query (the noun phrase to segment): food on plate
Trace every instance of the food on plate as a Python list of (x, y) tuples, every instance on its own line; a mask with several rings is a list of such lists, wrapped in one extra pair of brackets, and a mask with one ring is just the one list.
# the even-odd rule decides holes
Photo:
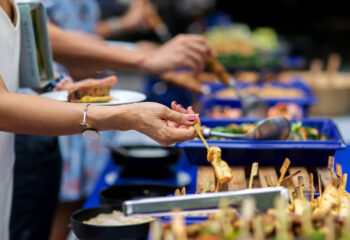
[[(298, 121), (299, 122), (292, 123), (291, 132), (289, 138), (289, 140), (299, 141), (310, 140), (327, 140), (327, 136), (320, 133), (320, 132), (317, 128), (317, 126), (313, 127), (307, 126), (303, 126), (302, 122)], [(259, 122), (255, 123), (250, 123), (234, 124), (230, 124), (226, 126), (219, 126), (212, 129), (213, 131), (218, 132), (237, 134), (245, 134), (253, 130), (258, 123)], [(211, 139), (215, 139), (217, 140), (219, 138), (213, 137), (209, 138)]]
[(149, 222), (154, 220), (154, 218), (146, 216), (125, 216), (122, 212), (114, 210), (112, 213), (103, 213), (99, 214), (95, 217), (85, 221), (83, 221), (83, 223), (92, 225), (103, 226), (120, 226), (138, 224)]
[[(251, 94), (256, 95), (262, 98), (269, 99), (274, 99), (278, 98), (289, 99), (300, 98), (304, 97), (304, 93), (302, 90), (295, 88), (287, 88), (274, 86), (269, 84), (265, 84), (265, 85), (261, 87), (257, 86), (250, 86), (245, 88), (241, 88), (240, 91), (242, 95), (246, 95)], [(228, 88), (219, 91), (216, 93), (217, 97), (225, 99), (236, 98), (237, 98), (236, 90)]]
[(73, 88), (68, 91), (68, 101), (70, 102), (87, 103), (100, 103), (107, 102), (113, 99), (113, 98), (110, 94), (110, 86), (106, 84), (102, 83), (91, 83), (77, 87)]
[(223, 184), (230, 181), (233, 177), (231, 169), (225, 161), (221, 159), (221, 150), (219, 147), (213, 146), (209, 148), (207, 155), (207, 159), (209, 163), (210, 162), (214, 169), (215, 175), (217, 179), (218, 183)]

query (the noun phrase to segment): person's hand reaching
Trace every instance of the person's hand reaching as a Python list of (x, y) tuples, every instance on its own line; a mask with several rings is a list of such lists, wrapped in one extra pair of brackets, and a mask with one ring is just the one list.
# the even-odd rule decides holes
[(160, 74), (172, 70), (184, 67), (194, 70), (195, 73), (199, 73), (204, 69), (205, 65), (205, 57), (208, 55), (212, 55), (212, 51), (208, 44), (203, 36), (197, 35), (188, 35), (180, 34), (163, 45), (158, 49), (152, 53), (146, 54), (141, 64), (145, 70), (156, 74)]

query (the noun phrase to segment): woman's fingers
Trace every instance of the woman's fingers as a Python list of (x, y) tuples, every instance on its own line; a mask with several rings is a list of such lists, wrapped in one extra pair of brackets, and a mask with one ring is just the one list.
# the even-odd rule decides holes
[(181, 125), (187, 125), (189, 126), (194, 124), (196, 120), (196, 115), (192, 115), (180, 113), (178, 112), (167, 108), (167, 110), (164, 110), (162, 115), (161, 118), (165, 119), (163, 120), (168, 120), (172, 121)]
[(181, 142), (185, 141), (190, 140), (196, 137), (196, 133), (194, 128), (193, 127), (189, 128), (174, 128), (168, 127), (167, 130), (170, 137), (170, 143), (169, 144), (175, 143), (177, 142)]

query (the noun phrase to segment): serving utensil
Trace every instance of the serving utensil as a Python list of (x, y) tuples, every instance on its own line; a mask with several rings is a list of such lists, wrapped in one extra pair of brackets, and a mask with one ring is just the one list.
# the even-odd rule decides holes
[(236, 93), (238, 98), (241, 102), (241, 106), (242, 110), (244, 116), (251, 117), (265, 117), (268, 109), (268, 106), (266, 102), (258, 96), (250, 94), (246, 95), (242, 95), (236, 85), (236, 80), (230, 75), (222, 64), (220, 64), (216, 58), (212, 56), (206, 56), (206, 64), (211, 71), (218, 77), (220, 81), (228, 87), (233, 89)]
[(235, 191), (225, 192), (194, 194), (178, 196), (159, 197), (126, 201), (123, 204), (123, 211), (125, 215), (140, 215), (163, 216), (167, 216), (173, 214), (170, 212), (174, 209), (181, 209), (186, 212), (201, 212), (216, 209), (221, 201), (225, 198), (231, 206), (239, 206), (245, 199), (252, 198), (256, 200), (258, 212), (263, 212), (274, 206), (274, 201), (277, 196), (280, 196), (287, 201), (288, 199), (288, 190), (283, 187), (271, 187), (267, 188), (249, 189)]
[(287, 119), (283, 117), (274, 117), (265, 120), (261, 122), (251, 131), (245, 134), (236, 134), (216, 132), (206, 126), (203, 130), (203, 136), (207, 138), (212, 137), (216, 137), (232, 139), (253, 140), (283, 140), (287, 139), (290, 133), (291, 129), (291, 122)]

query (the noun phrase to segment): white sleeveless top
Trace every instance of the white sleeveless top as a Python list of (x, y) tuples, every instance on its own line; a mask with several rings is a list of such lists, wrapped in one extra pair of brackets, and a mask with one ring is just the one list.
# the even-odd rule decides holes
[[(19, 75), (19, 65), (20, 43), (20, 23), (19, 12), (17, 7), (13, 0), (10, 1), (15, 10), (16, 26), (14, 26), (12, 22), (0, 6), (0, 74), (9, 92), (16, 92), (18, 87)], [(13, 168), (15, 156), (14, 155), (14, 134), (0, 131), (0, 240), (9, 240), (9, 221), (10, 215), (12, 194)]]

